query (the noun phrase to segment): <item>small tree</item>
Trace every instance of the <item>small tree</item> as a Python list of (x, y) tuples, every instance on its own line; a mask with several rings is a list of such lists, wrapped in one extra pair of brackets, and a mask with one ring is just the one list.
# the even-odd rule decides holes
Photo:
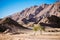
[(36, 31), (40, 30), (40, 34), (42, 34), (42, 29), (44, 31), (45, 30), (44, 27), (39, 24), (34, 24), (34, 26), (33, 30), (35, 31), (34, 36), (36, 32)]
[(43, 30), (44, 32), (45, 30), (45, 28), (44, 27), (40, 25), (39, 27), (40, 33), (41, 35)]
[(34, 24), (33, 29), (35, 31), (34, 36), (37, 31), (38, 31), (39, 27), (37, 24)]

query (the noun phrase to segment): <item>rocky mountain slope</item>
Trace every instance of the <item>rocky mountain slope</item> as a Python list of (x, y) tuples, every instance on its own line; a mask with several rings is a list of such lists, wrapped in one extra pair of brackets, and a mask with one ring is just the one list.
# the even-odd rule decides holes
[(20, 32), (22, 30), (27, 30), (29, 29), (19, 24), (15, 21), (8, 17), (9, 18), (5, 18), (1, 19), (0, 24), (0, 32), (9, 32), (13, 33), (14, 32)]
[[(24, 10), (22, 10), (22, 11), (15, 14), (8, 16), (11, 18), (16, 21), (20, 24), (24, 25), (25, 26), (30, 26), (34, 24), (35, 23), (45, 22), (47, 20), (46, 17), (50, 17), (52, 15), (56, 15), (54, 16), (60, 17), (60, 2), (56, 2), (58, 3), (50, 4), (43, 4), (39, 6), (36, 5), (29, 8), (27, 8)], [(44, 20), (45, 20), (45, 21), (44, 22)]]

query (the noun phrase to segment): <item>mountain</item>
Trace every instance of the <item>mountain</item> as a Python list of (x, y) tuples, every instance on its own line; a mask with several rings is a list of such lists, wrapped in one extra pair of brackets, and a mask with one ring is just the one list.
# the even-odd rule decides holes
[(22, 30), (27, 30), (29, 29), (19, 24), (15, 21), (12, 19), (8, 17), (6, 18), (1, 19), (0, 24), (0, 32), (6, 32), (4, 31), (8, 32), (12, 32), (10, 33), (16, 32), (20, 31), (19, 32)]
[(29, 8), (27, 8), (24, 10), (22, 10), (22, 11), (9, 16), (7, 17), (9, 17), (16, 21), (20, 24), (24, 26), (31, 26), (35, 23), (45, 22), (43, 20), (47, 21), (45, 20), (47, 20), (46, 17), (50, 17), (50, 16), (54, 15), (58, 17), (60, 17), (60, 2), (57, 2), (53, 4), (43, 4), (39, 6), (36, 5)]

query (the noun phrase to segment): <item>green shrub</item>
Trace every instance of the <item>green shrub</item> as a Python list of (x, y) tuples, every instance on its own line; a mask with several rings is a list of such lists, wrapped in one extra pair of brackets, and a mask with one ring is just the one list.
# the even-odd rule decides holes
[(45, 28), (39, 24), (34, 24), (33, 29), (35, 32), (35, 34), (37, 30), (38, 32), (40, 29), (40, 32), (45, 31)]

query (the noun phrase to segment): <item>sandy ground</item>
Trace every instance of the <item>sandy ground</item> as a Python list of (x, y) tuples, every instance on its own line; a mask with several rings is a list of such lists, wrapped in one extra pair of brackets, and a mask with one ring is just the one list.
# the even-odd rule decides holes
[(10, 35), (8, 34), (0, 34), (0, 40), (60, 40), (60, 32), (42, 32), (42, 36), (38, 31), (34, 36), (34, 33), (32, 32), (29, 33), (21, 34)]

